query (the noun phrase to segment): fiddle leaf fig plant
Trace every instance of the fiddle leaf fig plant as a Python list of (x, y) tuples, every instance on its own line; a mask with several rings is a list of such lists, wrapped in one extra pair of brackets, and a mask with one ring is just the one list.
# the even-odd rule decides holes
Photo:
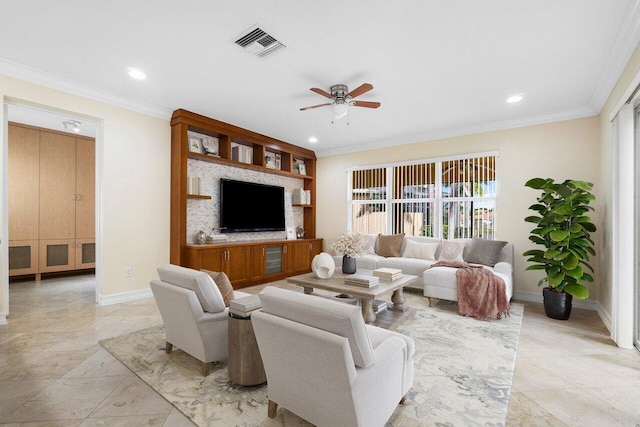
[(526, 222), (536, 224), (528, 239), (544, 248), (528, 250), (523, 254), (531, 264), (526, 270), (545, 270), (546, 276), (538, 282), (538, 286), (545, 284), (559, 292), (565, 292), (579, 299), (587, 299), (590, 292), (583, 282), (593, 282), (593, 276), (586, 271), (594, 272), (589, 263), (590, 255), (595, 256), (594, 243), (590, 235), (597, 230), (587, 213), (594, 210), (589, 204), (596, 198), (591, 192), (593, 184), (585, 181), (567, 180), (558, 184), (552, 179), (532, 178), (524, 186), (541, 191), (536, 203), (528, 208), (536, 213), (525, 218)]

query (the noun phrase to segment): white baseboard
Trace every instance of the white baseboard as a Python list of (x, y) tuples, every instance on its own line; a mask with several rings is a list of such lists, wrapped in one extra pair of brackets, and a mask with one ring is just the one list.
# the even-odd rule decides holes
[(126, 302), (142, 299), (146, 298), (153, 297), (152, 290), (149, 288), (145, 289), (118, 293), (107, 295), (99, 295), (98, 300), (98, 305), (103, 306)]
[(606, 327), (611, 334), (612, 331), (612, 325), (610, 313), (609, 314), (606, 310), (598, 300), (597, 306), (598, 304), (598, 314), (601, 319)]
[(0, 325), (6, 325), (8, 324), (7, 319), (5, 314), (1, 314), (3, 315), (0, 315)]
[[(513, 299), (521, 300), (530, 302), (543, 303), (542, 289), (538, 292), (530, 291), (521, 291), (515, 290), (514, 292)], [(602, 307), (598, 301), (592, 300), (581, 300), (574, 298), (572, 301), (572, 307), (594, 311), (600, 312), (600, 308)]]

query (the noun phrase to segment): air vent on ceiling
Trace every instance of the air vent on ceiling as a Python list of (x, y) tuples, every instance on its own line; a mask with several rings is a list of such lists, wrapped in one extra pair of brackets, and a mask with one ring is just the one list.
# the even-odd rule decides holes
[(236, 38), (235, 43), (243, 48), (248, 52), (262, 58), (267, 56), (286, 46), (257, 26), (254, 26), (241, 34)]

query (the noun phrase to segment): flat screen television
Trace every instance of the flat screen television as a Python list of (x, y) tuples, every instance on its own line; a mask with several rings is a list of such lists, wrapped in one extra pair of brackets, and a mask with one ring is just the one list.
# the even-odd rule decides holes
[(225, 179), (220, 180), (220, 223), (221, 231), (227, 233), (240, 232), (285, 231), (284, 187), (261, 184)]

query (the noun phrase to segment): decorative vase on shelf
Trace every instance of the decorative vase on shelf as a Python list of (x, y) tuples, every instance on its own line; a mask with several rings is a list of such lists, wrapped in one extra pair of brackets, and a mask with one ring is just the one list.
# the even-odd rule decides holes
[(353, 258), (346, 255), (343, 256), (342, 267), (342, 272), (345, 274), (352, 274), (356, 273), (356, 258)]

